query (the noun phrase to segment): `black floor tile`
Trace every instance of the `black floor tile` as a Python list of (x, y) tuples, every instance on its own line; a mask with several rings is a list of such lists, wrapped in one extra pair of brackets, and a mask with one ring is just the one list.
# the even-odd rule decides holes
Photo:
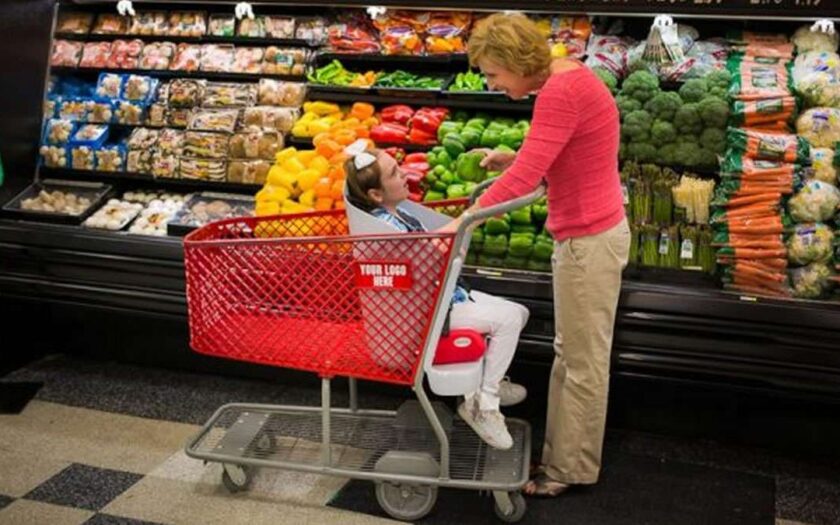
[(1, 509), (10, 504), (17, 499), (4, 495), (0, 495), (0, 509)]
[[(595, 486), (573, 489), (558, 499), (528, 499), (528, 511), (521, 524), (562, 523), (566, 525), (615, 525), (677, 523), (684, 525), (735, 525), (774, 525), (774, 484), (772, 478), (629, 455), (613, 457), (604, 469), (599, 483)], [(492, 501), (474, 492), (441, 489), (435, 510), (422, 522), (429, 524), (477, 525), (493, 522)], [(372, 482), (351, 481), (330, 504), (335, 507), (385, 517), (377, 503)]]
[(776, 482), (776, 490), (777, 498), (776, 511), (777, 517), (814, 525), (835, 525), (840, 523), (840, 481), (831, 481), (820, 479), (805, 479), (780, 476)]
[(128, 518), (98, 513), (93, 516), (89, 519), (82, 525), (162, 525), (157, 523), (132, 519)]
[(27, 499), (95, 511), (101, 509), (143, 477), (137, 474), (100, 468), (78, 464), (72, 464), (24, 496)]

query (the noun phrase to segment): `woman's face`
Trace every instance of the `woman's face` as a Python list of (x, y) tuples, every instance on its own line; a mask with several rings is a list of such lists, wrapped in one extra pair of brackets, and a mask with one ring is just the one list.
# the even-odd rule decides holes
[(395, 159), (386, 153), (380, 152), (377, 156), (377, 162), (379, 166), (381, 175), (381, 189), (373, 189), (369, 190), (369, 196), (383, 206), (394, 206), (408, 198), (409, 194), (408, 184), (405, 174), (399, 167)]
[(533, 88), (529, 79), (500, 66), (494, 62), (485, 58), (479, 61), (478, 66), (487, 79), (489, 89), (503, 92), (513, 100), (525, 98), (529, 95)]

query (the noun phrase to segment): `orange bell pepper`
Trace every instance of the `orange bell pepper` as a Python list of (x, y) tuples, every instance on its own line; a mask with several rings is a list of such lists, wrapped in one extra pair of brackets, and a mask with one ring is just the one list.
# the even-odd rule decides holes
[(331, 210), (334, 202), (332, 198), (328, 197), (320, 197), (316, 199), (314, 207), (316, 211), (326, 211)]
[(343, 147), (337, 142), (331, 138), (322, 139), (316, 147), (316, 151), (325, 158), (330, 159), (342, 151)]
[(332, 180), (328, 177), (322, 177), (316, 184), (313, 189), (317, 198), (319, 199), (329, 197)]
[(360, 121), (364, 121), (374, 116), (375, 110), (374, 106), (372, 104), (361, 102), (355, 102), (351, 108), (350, 116), (356, 118)]
[(343, 199), (344, 179), (340, 180), (335, 180), (332, 185), (330, 189), (331, 193), (330, 192), (330, 197), (336, 201), (339, 201)]

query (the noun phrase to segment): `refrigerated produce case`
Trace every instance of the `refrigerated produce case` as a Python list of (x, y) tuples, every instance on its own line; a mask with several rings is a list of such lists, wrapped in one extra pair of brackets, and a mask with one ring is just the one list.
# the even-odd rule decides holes
[[(8, 217), (0, 218), (0, 298), (12, 349), (21, 355), (47, 347), (123, 360), (237, 373), (265, 373), (257, 369), (213, 361), (191, 353), (188, 348), (181, 239), (175, 236), (153, 237)], [(697, 384), (840, 399), (840, 354), (836, 344), (840, 311), (834, 302), (774, 300), (723, 292), (717, 279), (707, 274), (634, 267), (627, 270), (620, 300), (613, 356), (613, 374), (619, 377)], [(4, 80), (0, 102), (0, 146), (7, 179), (0, 191), (3, 205), (34, 181), (47, 178), (106, 183), (120, 190), (219, 191), (253, 195), (259, 185), (156, 178), (129, 173), (108, 173), (39, 167), (36, 163), (54, 20), (59, 8), (95, 12), (111, 12), (112, 2), (62, 2), (17, 0), (0, 5), (2, 37), (15, 51), (0, 57)], [(553, 316), (550, 273), (471, 266), (464, 273), (472, 286), (517, 300), (532, 311), (517, 356), (517, 365), (546, 371), (552, 360)], [(791, 33), (801, 22), (840, 16), (840, 7), (798, 0), (754, 5), (750, 0), (724, 0), (706, 5), (687, 2), (667, 5), (671, 16), (692, 15), (692, 23), (715, 25), (723, 16), (736, 26), (758, 20)], [(483, 96), (405, 93), (395, 89), (356, 93), (311, 86), (310, 99), (339, 102), (410, 103), (527, 117), (531, 104)], [(569, 13), (627, 16), (627, 25), (643, 27), (663, 8), (648, 1), (554, 2), (550, 7), (538, 2), (487, 2), (480, 9), (517, 9)], [(340, 56), (346, 66), (380, 64), (453, 74), (465, 70), (464, 57), (397, 57)], [(334, 0), (309, 2), (309, 7), (274, 1), (255, 4), (267, 13), (302, 15), (313, 14), (327, 6), (339, 10), (362, 5)], [(233, 12), (233, 3), (208, 1), (177, 4), (135, 3), (136, 9), (200, 9), (216, 12)], [(415, 2), (380, 2), (392, 7), (477, 9), (468, 1)], [(162, 77), (214, 76), (222, 80), (260, 78), (262, 74), (198, 73), (186, 75), (163, 72)], [(20, 334), (14, 327), (31, 325), (33, 320), (51, 330)], [(286, 40), (247, 41), (249, 45), (308, 44)], [(324, 65), (334, 57), (326, 53), (315, 58), (314, 65)], [(207, 40), (241, 44), (241, 37), (222, 37)], [(140, 37), (161, 42), (173, 37)], [(52, 73), (78, 73), (62, 67)], [(95, 79), (99, 70), (81, 73)], [(309, 144), (305, 139), (293, 139), (292, 144)]]

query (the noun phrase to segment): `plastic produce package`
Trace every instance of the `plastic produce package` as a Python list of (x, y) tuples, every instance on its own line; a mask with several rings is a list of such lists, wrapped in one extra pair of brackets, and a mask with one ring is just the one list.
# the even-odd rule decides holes
[(234, 72), (252, 74), (260, 73), (262, 70), (262, 63), (264, 58), (265, 52), (263, 48), (255, 47), (236, 47), (234, 59), (231, 69)]
[(796, 98), (791, 96), (754, 100), (735, 100), (732, 104), (731, 116), (733, 124), (746, 127), (759, 127), (769, 125), (777, 125), (781, 123), (786, 127), (788, 123), (792, 122), (792, 118), (798, 111), (798, 106)]
[(283, 48), (275, 46), (269, 46), (265, 51), (262, 67), (262, 72), (266, 74), (304, 76), (306, 65), (310, 53), (306, 49), (292, 48)]
[(802, 189), (789, 199), (788, 206), (791, 217), (798, 222), (825, 222), (834, 216), (840, 203), (840, 191), (833, 185), (816, 180), (811, 180), (806, 182)]
[(239, 113), (239, 109), (208, 109), (198, 109), (192, 112), (188, 124), (188, 129), (192, 130), (233, 132), (236, 126)]
[(182, 157), (180, 160), (180, 174), (182, 178), (188, 179), (207, 180), (220, 182), (226, 180), (227, 172), (227, 162), (224, 160), (217, 160), (206, 158), (200, 158)]
[(115, 199), (110, 199), (106, 204), (82, 223), (85, 227), (110, 230), (115, 231), (122, 229), (135, 218), (143, 207), (141, 204), (122, 201)]
[(302, 105), (306, 95), (305, 83), (287, 82), (270, 79), (261, 79), (258, 86), (257, 97), (258, 104), (265, 105), (293, 107), (298, 107)]
[(805, 25), (797, 29), (791, 40), (799, 54), (811, 52), (815, 51), (820, 52), (835, 52), (838, 48), (838, 33), (826, 33), (819, 31), (811, 31), (811, 26)]
[(585, 63), (589, 68), (603, 67), (613, 74), (617, 78), (622, 79), (627, 75), (629, 59), (628, 54), (631, 41), (623, 37), (608, 35), (593, 35), (590, 39), (586, 54), (587, 56)]
[(75, 67), (78, 65), (82, 55), (83, 43), (79, 42), (63, 40), (54, 40), (51, 56), (50, 65), (56, 67)]
[(135, 128), (132, 132), (127, 142), (127, 145), (130, 150), (150, 150), (155, 147), (159, 138), (161, 132), (158, 130), (147, 128)]
[(266, 183), (267, 176), (272, 164), (270, 161), (262, 160), (230, 160), (228, 170), (228, 182), (243, 184), (257, 184), (262, 185)]
[(179, 156), (174, 153), (170, 153), (162, 151), (155, 151), (152, 156), (151, 161), (151, 173), (156, 178), (178, 178), (180, 175), (179, 167), (180, 163)]
[(282, 136), (275, 131), (265, 131), (254, 129), (235, 133), (230, 140), (230, 154), (232, 158), (247, 159), (274, 159), (274, 157), (283, 147), (283, 141)]
[(308, 17), (306, 18), (298, 18), (296, 21), (295, 38), (304, 40), (314, 45), (322, 45), (327, 39), (327, 24), (324, 18), (320, 17)]
[(806, 299), (818, 299), (824, 296), (832, 287), (832, 281), (833, 273), (830, 267), (825, 263), (818, 262), (799, 268), (794, 269), (789, 271), (790, 280), (794, 297)]
[(328, 43), (331, 50), (335, 52), (354, 53), (378, 53), (381, 49), (378, 33), (364, 13), (360, 12), (353, 12), (347, 11), (328, 28)]
[(146, 44), (141, 54), (139, 67), (140, 69), (161, 70), (168, 70), (176, 52), (176, 44), (169, 42), (157, 42)]
[(143, 35), (147, 36), (151, 35), (158, 36), (166, 35), (169, 29), (169, 25), (166, 13), (161, 11), (150, 11), (146, 12), (139, 12), (131, 19), (131, 23), (127, 34), (136, 35)]
[(66, 146), (62, 145), (42, 145), (39, 150), (39, 152), (46, 167), (55, 168), (65, 168), (69, 165), (68, 158), (68, 151)]
[(836, 107), (840, 106), (840, 55), (834, 52), (821, 52), (813, 51), (798, 55), (794, 63), (793, 80), (795, 89), (802, 97), (807, 107), (819, 106)]
[(142, 104), (146, 104), (152, 101), (155, 96), (159, 81), (152, 77), (136, 75), (129, 75), (125, 80), (123, 87), (122, 98), (128, 101), (135, 102)]
[(94, 15), (89, 13), (71, 12), (64, 12), (59, 14), (55, 30), (56, 34), (87, 34), (92, 26)]
[(234, 15), (218, 14), (219, 13), (210, 15), (208, 26), (208, 35), (219, 37), (234, 37), (236, 20)]
[(256, 100), (257, 90), (257, 84), (224, 83), (218, 82), (208, 82), (206, 85), (202, 103), (202, 107), (237, 107), (253, 105)]
[(204, 35), (207, 29), (206, 24), (206, 19), (205, 14), (200, 12), (183, 11), (181, 12), (174, 12), (170, 13), (168, 22), (169, 26), (168, 34), (171, 36), (190, 37), (199, 37)]
[(129, 18), (127, 17), (105, 13), (98, 16), (91, 32), (94, 34), (115, 35), (123, 35), (127, 33), (129, 24)]
[(840, 141), (840, 109), (820, 107), (810, 109), (801, 114), (797, 121), (796, 125), (797, 133), (808, 140), (812, 147), (823, 148), (833, 148), (836, 142)]
[(75, 124), (74, 121), (66, 119), (51, 119), (46, 121), (43, 134), (42, 143), (52, 145), (59, 145), (66, 144), (69, 140), (75, 128)]
[(221, 159), (229, 157), (229, 136), (223, 133), (189, 131), (185, 133), (184, 146), (184, 154), (188, 156), (213, 159)]
[(128, 232), (134, 234), (157, 236), (166, 236), (167, 232), (166, 227), (167, 222), (173, 218), (183, 205), (183, 201), (166, 200), (154, 199), (141, 212), (129, 228)]
[(800, 224), (796, 226), (787, 241), (788, 258), (791, 263), (798, 265), (805, 265), (814, 262), (826, 262), (830, 260), (833, 254), (834, 246), (834, 233), (827, 225), (819, 223), (811, 223), (807, 224)]
[(144, 47), (144, 43), (141, 40), (135, 39), (133, 40), (117, 40), (113, 41), (107, 63), (107, 67), (111, 68), (132, 69), (139, 68), (140, 56)]
[(811, 153), (811, 166), (810, 175), (813, 179), (837, 186), (838, 181), (836, 168), (834, 164), (835, 156), (835, 150), (828, 148), (812, 148)]
[(192, 108), (200, 105), (204, 97), (207, 85), (207, 81), (202, 79), (175, 79), (170, 84), (168, 99), (168, 103), (171, 107), (178, 108)]
[(120, 144), (109, 144), (101, 147), (95, 151), (96, 169), (100, 171), (113, 172), (123, 171), (126, 158), (126, 151), (124, 146)]
[(70, 147), (71, 164), (71, 168), (75, 170), (94, 170), (95, 166), (95, 160), (94, 147), (81, 145)]
[(111, 42), (89, 42), (84, 45), (79, 67), (92, 68), (101, 68), (106, 67), (111, 50)]
[(247, 17), (240, 20), (237, 32), (237, 36), (248, 38), (266, 38), (266, 21), (264, 16), (257, 16), (252, 19)]
[(183, 150), (185, 135), (184, 131), (168, 128), (160, 131), (157, 143), (157, 149), (162, 152), (180, 154)]
[(64, 99), (58, 104), (57, 111), (57, 116), (62, 119), (77, 121), (86, 121), (92, 102), (90, 99)]
[(102, 73), (99, 77), (95, 90), (96, 96), (109, 99), (118, 99), (122, 91), (123, 83), (124, 79), (123, 75), (110, 73)]
[(784, 97), (791, 95), (793, 89), (791, 73), (787, 65), (779, 64), (766, 64), (749, 61), (735, 57), (729, 59), (728, 68), (733, 77), (733, 81), (730, 87), (729, 93), (733, 98), (741, 100), (753, 100)]
[(166, 104), (161, 102), (157, 102), (148, 107), (146, 118), (146, 125), (157, 127), (163, 127), (167, 125), (168, 119), (168, 108)]
[(235, 55), (235, 50), (233, 45), (227, 44), (205, 44), (202, 48), (200, 69), (203, 71), (214, 72), (230, 72), (232, 68)]
[(105, 125), (91, 124), (85, 124), (79, 126), (72, 135), (70, 141), (71, 145), (87, 145), (97, 147), (107, 139), (109, 132), (109, 127)]
[(116, 103), (115, 116), (115, 122), (121, 124), (134, 125), (138, 125), (143, 123), (145, 116), (145, 107), (136, 102), (126, 101), (119, 101)]
[(295, 32), (295, 21), (293, 17), (277, 16), (265, 16), (265, 25), (266, 35), (271, 38), (280, 39), (290, 39), (294, 38)]
[(299, 110), (296, 108), (288, 108), (269, 106), (256, 106), (244, 108), (241, 124), (243, 128), (273, 129), (282, 134), (288, 133), (292, 128), (299, 115)]
[(451, 12), (432, 12), (425, 33), (425, 47), (428, 54), (466, 53), (467, 33), (472, 23), (472, 13), (453, 11)]
[(196, 44), (180, 43), (177, 47), (169, 68), (175, 71), (198, 71), (200, 67), (201, 63), (202, 46)]
[(421, 55), (424, 50), (423, 42), (419, 33), (424, 30), (429, 21), (430, 13), (426, 12), (418, 12), (403, 10), (389, 10), (373, 19), (374, 26), (379, 32), (383, 55)]
[(794, 163), (801, 163), (810, 159), (810, 147), (806, 139), (791, 134), (771, 133), (739, 128), (730, 127), (727, 131), (727, 143), (731, 152), (756, 160), (764, 160)]

